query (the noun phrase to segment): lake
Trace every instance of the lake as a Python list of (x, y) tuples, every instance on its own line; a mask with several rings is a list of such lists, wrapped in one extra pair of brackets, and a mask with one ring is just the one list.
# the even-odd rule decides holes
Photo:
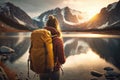
[[(118, 35), (112, 35), (92, 34), (76, 32), (64, 32), (63, 34), (64, 46), (66, 58), (66, 63), (62, 66), (64, 73), (65, 74), (61, 75), (61, 80), (89, 80), (93, 78), (93, 76), (89, 73), (93, 70), (94, 70), (98, 71), (102, 73), (106, 72), (102, 69), (105, 67), (109, 67), (107, 66), (114, 68), (115, 71), (119, 72), (120, 68), (120, 53), (119, 55), (120, 49), (120, 36)], [(27, 61), (29, 53), (28, 52), (30, 44), (30, 34), (32, 33), (1, 33), (0, 36), (0, 46), (8, 46), (14, 49), (15, 51), (15, 55), (14, 53), (6, 63), (7, 66), (9, 66), (9, 68), (13, 70), (24, 80), (27, 76), (28, 67), (27, 66)], [(31, 70), (30, 72), (31, 78), (33, 78), (34, 74)], [(39, 77), (35, 76), (34, 80), (38, 80), (38, 78)], [(102, 77), (97, 80), (104, 80), (104, 77)], [(32, 80), (34, 79), (30, 79)]]

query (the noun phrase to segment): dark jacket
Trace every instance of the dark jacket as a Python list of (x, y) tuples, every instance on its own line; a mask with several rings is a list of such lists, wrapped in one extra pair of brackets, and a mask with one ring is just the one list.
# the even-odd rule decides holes
[(54, 59), (55, 65), (54, 70), (57, 70), (55, 71), (59, 70), (61, 65), (65, 63), (65, 56), (63, 43), (62, 39), (56, 35), (59, 35), (59, 33), (55, 28), (51, 27), (45, 27), (45, 29), (49, 30), (51, 32), (52, 36), (55, 36), (53, 37), (52, 38), (53, 45)]

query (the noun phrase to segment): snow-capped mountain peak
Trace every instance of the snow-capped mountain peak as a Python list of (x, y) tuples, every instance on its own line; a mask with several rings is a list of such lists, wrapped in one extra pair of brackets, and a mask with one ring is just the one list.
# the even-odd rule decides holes
[(20, 8), (9, 2), (8, 2), (6, 3), (5, 3), (1, 5), (0, 6), (0, 18), (1, 16), (0, 21), (1, 21), (8, 25), (10, 25), (10, 26), (15, 28), (16, 29), (29, 29), (27, 30), (37, 28), (37, 26), (33, 23), (32, 19), (28, 16), (26, 12), (25, 12)]
[(68, 7), (61, 8), (57, 7), (57, 8), (49, 10), (43, 13), (39, 16), (32, 19), (39, 25), (37, 26), (44, 26), (44, 24), (47, 20), (48, 15), (53, 15), (57, 17), (59, 22), (61, 23), (59, 24), (63, 27), (65, 25), (69, 24), (70, 25), (74, 25), (78, 23), (83, 23), (84, 22), (86, 18), (84, 17), (83, 16), (84, 13), (81, 12), (70, 8)]

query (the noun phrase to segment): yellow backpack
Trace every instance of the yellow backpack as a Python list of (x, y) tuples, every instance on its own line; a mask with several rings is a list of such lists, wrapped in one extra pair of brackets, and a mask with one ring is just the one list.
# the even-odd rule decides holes
[(29, 58), (30, 62), (30, 69), (36, 73), (41, 74), (41, 73), (45, 73), (46, 68), (48, 70), (52, 70), (54, 67), (54, 61), (53, 50), (52, 39), (50, 31), (49, 31), (45, 29), (37, 29), (39, 30), (34, 30), (31, 34), (31, 47), (29, 52), (30, 52)]

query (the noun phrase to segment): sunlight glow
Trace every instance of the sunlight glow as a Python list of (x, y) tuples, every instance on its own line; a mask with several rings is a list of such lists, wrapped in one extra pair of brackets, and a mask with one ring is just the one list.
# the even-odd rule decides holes
[[(63, 4), (60, 6), (68, 6), (73, 9), (84, 12), (85, 13), (86, 11), (87, 15), (82, 16), (86, 18), (86, 22), (87, 21), (97, 14), (98, 13), (99, 13), (102, 8), (105, 7), (106, 7), (110, 4), (119, 0), (104, 0), (106, 1), (98, 0), (63, 0)], [(99, 2), (99, 6), (98, 4)]]
[(92, 11), (88, 11), (88, 20), (95, 16), (98, 12), (95, 10), (90, 10)]
[(68, 57), (66, 62), (64, 66), (65, 67), (69, 68), (68, 67), (70, 68), (80, 66), (78, 65), (91, 64), (96, 63), (100, 60), (101, 60), (99, 56), (96, 54), (90, 49), (89, 49), (87, 53), (81, 53), (77, 55), (72, 55)]
[(69, 34), (64, 34), (63, 37), (93, 37), (91, 38), (98, 37), (102, 37), (102, 35), (98, 34), (80, 34), (82, 33), (78, 34), (72, 33), (74, 34), (71, 33)]
[(114, 35), (100, 34), (94, 34), (90, 33), (78, 32), (80, 33), (76, 32), (63, 32), (63, 37), (76, 37), (89, 38), (118, 38), (120, 36), (118, 35)]

